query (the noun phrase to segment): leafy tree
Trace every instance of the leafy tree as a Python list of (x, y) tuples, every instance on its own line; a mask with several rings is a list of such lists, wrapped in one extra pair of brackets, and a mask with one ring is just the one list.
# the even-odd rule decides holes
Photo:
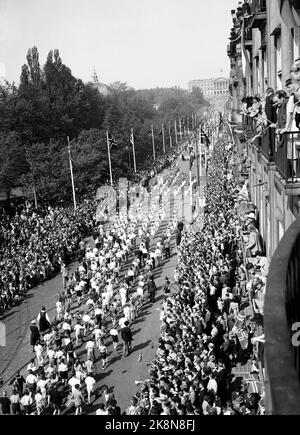
[(21, 144), (20, 138), (16, 132), (12, 131), (8, 133), (0, 133), (0, 153), (1, 157), (0, 162), (0, 184), (1, 188), (5, 191), (7, 199), (8, 205), (10, 205), (10, 199), (11, 191), (14, 187), (18, 187), (19, 183), (20, 177), (28, 171), (28, 167), (25, 156), (24, 150)]

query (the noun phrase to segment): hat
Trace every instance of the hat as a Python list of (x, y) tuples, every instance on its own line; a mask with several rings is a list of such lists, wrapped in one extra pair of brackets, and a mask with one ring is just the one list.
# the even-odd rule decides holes
[(248, 214), (248, 218), (253, 219), (255, 219), (255, 214), (252, 212)]
[(41, 312), (46, 312), (46, 308), (44, 306), (41, 308)]
[(32, 324), (36, 324), (36, 320), (32, 320), (31, 323)]

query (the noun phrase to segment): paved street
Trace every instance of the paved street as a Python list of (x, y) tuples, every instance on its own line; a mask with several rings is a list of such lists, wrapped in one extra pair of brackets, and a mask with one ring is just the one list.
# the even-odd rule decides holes
[[(155, 281), (159, 290), (156, 296), (156, 302), (152, 305), (147, 299), (132, 327), (134, 338), (131, 354), (123, 359), (121, 342), (116, 352), (113, 352), (112, 343), (109, 343), (109, 364), (103, 371), (101, 361), (96, 361), (97, 399), (86, 409), (85, 413), (93, 413), (101, 400), (100, 392), (105, 384), (113, 390), (119, 405), (122, 410), (129, 405), (130, 397), (139, 389), (135, 384), (135, 380), (145, 380), (148, 376), (149, 364), (154, 359), (160, 332), (160, 310), (163, 298), (162, 289), (166, 276), (170, 277), (172, 282), (177, 259), (175, 251), (175, 236), (173, 235), (172, 242), (171, 259), (165, 261), (154, 270)], [(1, 369), (4, 373), (4, 380), (9, 379), (18, 368), (26, 366), (33, 355), (29, 340), (29, 328), (30, 320), (36, 317), (43, 305), (50, 309), (50, 317), (53, 318), (55, 313), (53, 308), (56, 302), (57, 292), (61, 289), (62, 279), (60, 275), (32, 290), (23, 304), (9, 312), (5, 319), (7, 330), (7, 346), (0, 349)], [(188, 185), (178, 193), (179, 201), (170, 196), (166, 205), (168, 209), (165, 218), (161, 223), (158, 231), (151, 241), (151, 246), (155, 245), (159, 237), (161, 237), (166, 229), (173, 212), (176, 207), (176, 201), (180, 203), (183, 209), (188, 208), (190, 203)], [(185, 178), (188, 176), (188, 163), (179, 159), (175, 168), (165, 170), (162, 175), (164, 183), (175, 175), (178, 167)], [(148, 197), (140, 197), (142, 210), (147, 211), (148, 203)], [(84, 345), (79, 351), (80, 356), (85, 352)], [(126, 263), (122, 268), (122, 276), (127, 267)], [(71, 266), (71, 270), (76, 269), (76, 263)], [(86, 241), (92, 244), (91, 238)], [(196, 176), (194, 167), (193, 176)], [(133, 258), (131, 254), (129, 261)]]

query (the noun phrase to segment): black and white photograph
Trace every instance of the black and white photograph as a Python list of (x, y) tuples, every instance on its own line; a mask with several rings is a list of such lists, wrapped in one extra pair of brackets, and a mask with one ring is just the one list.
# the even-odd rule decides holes
[(106, 0), (0, 0), (0, 416), (17, 416), (102, 416), (97, 429), (130, 432), (170, 431), (187, 433), (200, 431), (204, 416), (300, 415), (300, 0)]

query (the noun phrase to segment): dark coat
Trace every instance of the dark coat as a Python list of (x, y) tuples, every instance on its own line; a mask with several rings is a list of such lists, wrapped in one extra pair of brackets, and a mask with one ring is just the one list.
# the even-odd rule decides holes
[(30, 336), (30, 344), (31, 346), (35, 346), (35, 345), (40, 338), (40, 333), (38, 327), (34, 325), (31, 325), (30, 328), (31, 335)]
[(130, 327), (127, 326), (127, 327), (122, 328), (121, 331), (121, 336), (123, 340), (123, 341), (127, 343), (132, 341), (132, 333)]
[(148, 292), (151, 293), (155, 293), (157, 289), (156, 286), (155, 282), (151, 280), (148, 283)]

